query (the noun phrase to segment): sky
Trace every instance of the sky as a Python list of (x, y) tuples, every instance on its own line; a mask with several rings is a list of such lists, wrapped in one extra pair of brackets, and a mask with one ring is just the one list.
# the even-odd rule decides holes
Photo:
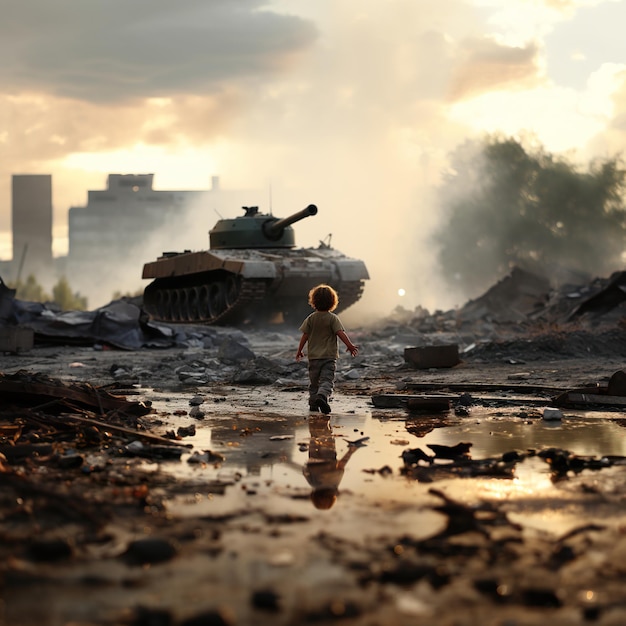
[[(177, 0), (88, 0), (0, 0), (0, 246), (0, 258), (10, 258), (11, 174), (53, 174), (54, 254), (67, 253), (67, 209), (85, 205), (89, 189), (105, 189), (107, 174), (154, 173), (155, 189), (210, 189), (212, 176), (219, 176), (223, 189), (259, 189), (259, 207), (282, 217), (313, 203), (320, 209), (317, 216), (295, 226), (298, 246), (316, 245), (331, 232), (333, 247), (365, 261), (371, 274), (360, 310), (386, 312), (397, 306), (443, 309), (462, 304), (438, 277), (430, 235), (439, 222), (434, 197), (450, 152), (468, 139), (496, 133), (537, 142), (547, 150), (581, 163), (622, 154), (626, 146), (626, 2), (618, 0)], [(215, 220), (205, 213), (194, 224), (208, 233)], [(231, 218), (241, 214), (241, 207), (232, 207)]]

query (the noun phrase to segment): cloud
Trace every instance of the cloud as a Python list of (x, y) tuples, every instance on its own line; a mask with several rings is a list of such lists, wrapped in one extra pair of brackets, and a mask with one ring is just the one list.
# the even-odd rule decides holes
[(613, 106), (606, 129), (596, 135), (590, 143), (590, 147), (593, 153), (607, 157), (619, 156), (624, 157), (624, 152), (626, 144), (626, 66), (622, 65), (620, 70), (612, 72), (614, 84), (614, 88), (611, 94), (610, 102)]
[(624, 25), (626, 21), (626, 3), (619, 1), (593, 2), (593, 6), (583, 6), (568, 19), (555, 24), (553, 31), (547, 35), (544, 42), (546, 61), (550, 77), (555, 83), (580, 89), (584, 88), (589, 75), (605, 63), (624, 63)]
[(0, 23), (0, 51), (4, 60), (0, 68), (0, 81), (5, 92), (45, 92), (60, 97), (105, 103), (189, 93), (214, 94), (233, 81), (255, 81), (279, 71), (289, 64), (297, 53), (311, 46), (317, 37), (313, 23), (295, 16), (283, 15), (260, 9), (266, 4), (258, 0), (180, 0), (176, 2), (160, 0), (88, 0), (22, 1), (4, 0), (0, 5), (3, 17)]
[[(545, 37), (560, 21), (574, 16), (580, 2), (503, 0), (184, 0), (174, 3), (161, 0), (29, 0), (0, 0), (0, 51), (4, 60), (0, 73), (0, 231), (9, 227), (10, 173), (52, 173), (56, 232), (62, 234), (69, 206), (84, 205), (88, 189), (104, 189), (107, 173), (154, 173), (157, 189), (179, 188), (170, 176), (176, 154), (197, 183), (186, 188), (208, 188), (211, 175), (219, 175), (224, 189), (261, 189), (257, 203), (266, 210), (271, 196), (276, 215), (287, 215), (312, 202), (319, 205), (319, 215), (297, 228), (298, 245), (314, 245), (332, 231), (333, 245), (346, 253), (366, 260), (373, 277), (366, 295), (388, 311), (399, 286), (410, 292), (401, 304), (433, 305), (437, 283), (427, 239), (438, 218), (429, 197), (450, 152), (470, 135), (495, 130), (537, 130), (538, 139), (559, 135), (563, 145), (574, 145), (584, 126), (585, 138), (600, 129), (606, 117), (579, 110), (576, 91), (555, 88), (545, 64)], [(195, 226), (205, 233), (215, 220), (202, 207)], [(228, 216), (239, 215), (238, 205)]]
[(527, 89), (538, 86), (542, 83), (538, 45), (531, 43), (524, 47), (513, 47), (501, 45), (488, 38), (466, 40), (461, 44), (457, 57), (462, 60), (457, 64), (449, 89), (449, 100), (454, 102), (486, 92), (507, 89)]

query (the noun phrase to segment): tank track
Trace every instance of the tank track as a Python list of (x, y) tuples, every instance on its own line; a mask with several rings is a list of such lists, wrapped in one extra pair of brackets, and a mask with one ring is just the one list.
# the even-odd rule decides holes
[(240, 285), (239, 296), (231, 306), (222, 313), (211, 320), (203, 323), (218, 324), (235, 323), (241, 320), (246, 314), (253, 307), (254, 303), (260, 303), (264, 299), (267, 285), (265, 281), (257, 279), (247, 280), (242, 279)]
[(163, 322), (187, 324), (192, 323), (207, 325), (237, 323), (245, 317), (247, 312), (254, 309), (256, 304), (264, 300), (267, 287), (265, 281), (260, 279), (245, 280), (235, 276), (200, 285), (176, 288), (156, 287), (152, 289), (148, 298), (144, 294), (144, 308), (152, 318)]
[[(275, 310), (276, 302), (268, 301), (266, 280), (260, 279), (243, 279), (238, 276), (230, 275), (222, 278), (184, 287), (169, 286), (163, 282), (154, 284), (144, 293), (144, 309), (154, 319), (168, 323), (195, 324), (229, 324), (236, 325), (254, 316), (260, 319), (268, 319), (281, 310)], [(337, 312), (343, 311), (359, 300), (364, 288), (364, 281), (342, 282), (337, 288), (340, 297)], [(311, 312), (304, 293), (303, 298), (295, 301), (282, 312), (286, 322), (296, 323)]]

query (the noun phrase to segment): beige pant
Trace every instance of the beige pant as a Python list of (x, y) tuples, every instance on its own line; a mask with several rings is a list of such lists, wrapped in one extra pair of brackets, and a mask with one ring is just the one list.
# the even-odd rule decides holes
[(329, 400), (333, 392), (336, 367), (336, 359), (310, 359), (308, 366), (309, 378), (310, 382), (309, 387), (309, 402), (312, 406), (316, 395), (320, 394), (327, 400)]

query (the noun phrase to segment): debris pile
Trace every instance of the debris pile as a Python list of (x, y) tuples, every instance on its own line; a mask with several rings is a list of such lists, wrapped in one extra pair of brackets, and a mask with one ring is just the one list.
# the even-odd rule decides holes
[[(102, 539), (101, 532), (114, 513), (119, 514), (130, 506), (138, 513), (147, 505), (158, 505), (151, 497), (145, 472), (127, 461), (128, 449), (135, 441), (149, 449), (181, 451), (181, 444), (150, 433), (142, 419), (154, 411), (149, 404), (127, 399), (86, 383), (68, 383), (40, 374), (19, 372), (12, 375), (0, 374), (0, 496), (3, 524), (2, 559), (6, 575), (20, 575), (10, 568), (9, 555), (20, 555), (33, 561), (53, 561), (70, 557), (81, 543), (99, 543)], [(78, 525), (84, 531), (78, 534), (69, 533), (68, 528)], [(66, 537), (72, 534), (76, 537), (72, 544)]]
[(405, 465), (401, 468), (401, 474), (418, 481), (428, 483), (443, 479), (484, 477), (514, 479), (516, 466), (529, 458), (537, 457), (548, 464), (553, 482), (565, 480), (572, 474), (579, 474), (585, 470), (597, 470), (626, 465), (626, 456), (612, 455), (598, 456), (579, 455), (567, 450), (552, 447), (522, 451), (512, 450), (494, 457), (473, 459), (469, 451), (473, 444), (466, 442), (461, 442), (453, 446), (426, 444), (432, 450), (430, 455), (419, 447), (404, 450), (401, 457)]
[(521, 362), (550, 358), (573, 358), (593, 356), (612, 356), (626, 352), (626, 272), (617, 272), (607, 279), (597, 278), (588, 284), (551, 286), (547, 280), (516, 267), (512, 272), (478, 298), (457, 309), (432, 313), (419, 306), (412, 312), (399, 307), (391, 314), (376, 324), (372, 332), (372, 337), (415, 347), (434, 346), (459, 347), (461, 359), (501, 360), (506, 357)]

